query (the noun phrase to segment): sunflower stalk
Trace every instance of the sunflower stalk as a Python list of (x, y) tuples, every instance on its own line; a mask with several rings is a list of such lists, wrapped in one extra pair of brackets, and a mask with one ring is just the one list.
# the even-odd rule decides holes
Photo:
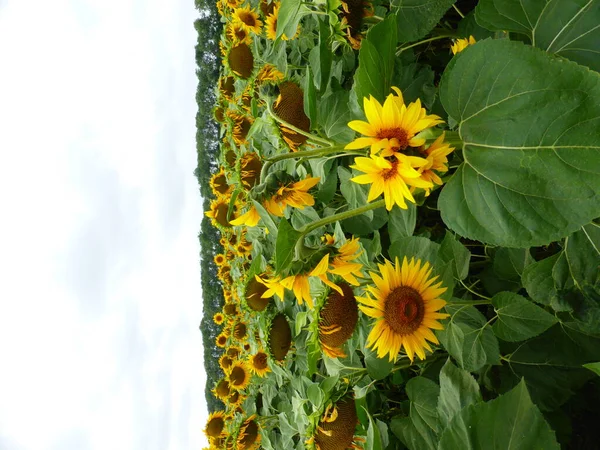
[(449, 33), (444, 30), (445, 32), (442, 34), (425, 39), (411, 44), (406, 46), (399, 47), (396, 52), (396, 56), (399, 56), (403, 52), (411, 48), (427, 43), (435, 41), (441, 39), (452, 38), (456, 38), (458, 37), (456, 33)]
[(273, 118), (276, 121), (287, 128), (312, 140), (318, 143), (327, 147), (335, 146), (335, 142), (328, 140), (307, 132), (295, 126), (284, 120), (278, 116), (272, 111), (271, 107), (267, 101), (266, 106), (269, 113)]

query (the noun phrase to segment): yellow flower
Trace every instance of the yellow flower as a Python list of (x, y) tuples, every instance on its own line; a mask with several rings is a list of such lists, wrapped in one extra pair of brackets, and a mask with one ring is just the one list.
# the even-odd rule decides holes
[(247, 29), (252, 32), (256, 34), (260, 33), (260, 30), (262, 26), (262, 22), (258, 18), (258, 14), (251, 9), (250, 6), (243, 8), (236, 8), (232, 15), (233, 21), (241, 24)]
[(283, 81), (284, 77), (283, 73), (278, 70), (274, 65), (270, 64), (265, 64), (259, 71), (256, 78), (259, 84), (266, 83), (276, 82), (277, 83)]
[(329, 269), (329, 273), (341, 276), (346, 282), (355, 286), (359, 286), (359, 283), (355, 277), (356, 276), (362, 277), (362, 263), (352, 262), (357, 259), (362, 253), (358, 238), (353, 237), (340, 247), (334, 257), (331, 263), (332, 268)]
[(394, 204), (398, 205), (400, 208), (407, 209), (405, 198), (414, 203), (416, 202), (407, 186), (412, 186), (426, 189), (432, 187), (433, 183), (421, 179), (421, 174), (415, 169), (428, 164), (425, 159), (399, 153), (390, 160), (376, 155), (369, 157), (357, 157), (354, 165), (350, 167), (366, 173), (350, 179), (359, 184), (371, 184), (367, 199), (368, 203), (377, 198), (383, 193), (387, 210), (391, 210)]
[(257, 415), (252, 415), (242, 423), (240, 427), (238, 436), (237, 437), (237, 450), (255, 450), (260, 448), (261, 438), (260, 432), (260, 427), (258, 423), (255, 419)]
[[(267, 16), (265, 26), (265, 32), (268, 39), (272, 40), (276, 40), (277, 34), (277, 27), (278, 15), (280, 7), (280, 3), (276, 3), (271, 13)], [(300, 31), (300, 27), (298, 25), (295, 35), (291, 39), (293, 40), (298, 36)], [(285, 41), (290, 39), (283, 33), (280, 38)]]
[(284, 299), (285, 287), (281, 282), (280, 276), (278, 276), (271, 278), (261, 277), (255, 274), (255, 279), (267, 287), (267, 290), (260, 296), (263, 298), (270, 298), (276, 295), (280, 298), (281, 302)]
[(249, 210), (245, 213), (238, 217), (237, 219), (230, 221), (230, 224), (236, 226), (244, 225), (248, 227), (253, 227), (257, 225), (260, 220), (260, 217), (258, 212), (254, 206), (251, 206)]
[[(419, 172), (421, 173), (421, 179), (437, 185), (442, 185), (443, 183), (442, 179), (433, 170), (444, 174), (448, 169), (447, 164), (448, 160), (447, 157), (454, 149), (450, 144), (442, 142), (446, 133), (442, 133), (424, 152), (426, 158), (427, 164), (419, 168)], [(428, 196), (430, 192), (430, 188), (425, 188), (426, 196)]]
[[(231, 225), (228, 219), (229, 202), (229, 198), (225, 197), (220, 197), (215, 200), (211, 202), (211, 210), (204, 213), (206, 216), (212, 219), (211, 221), (215, 227), (220, 228), (230, 228)], [(231, 219), (236, 217), (235, 211), (233, 211)]]
[(420, 99), (411, 103), (407, 107), (404, 103), (401, 91), (396, 87), (392, 87), (396, 94), (389, 94), (382, 106), (372, 95), (370, 99), (364, 98), (364, 111), (368, 122), (357, 120), (349, 122), (347, 126), (367, 137), (360, 137), (347, 145), (345, 149), (359, 149), (369, 146), (371, 147), (371, 154), (377, 154), (383, 150), (381, 156), (390, 156), (409, 147), (419, 147), (425, 143), (425, 138), (415, 137), (420, 132), (443, 122), (438, 115), (428, 115), (425, 109), (421, 107)]
[(254, 69), (254, 57), (252, 51), (248, 45), (244, 43), (239, 43), (231, 48), (227, 54), (227, 62), (232, 72), (239, 77), (243, 79), (246, 79), (250, 77)]
[(471, 35), (468, 39), (466, 38), (461, 38), (456, 40), (451, 46), (451, 50), (454, 55), (455, 55), (463, 50), (470, 45), (472, 45), (476, 43), (476, 42), (475, 38)]
[(213, 318), (213, 322), (218, 325), (220, 325), (224, 322), (225, 318), (223, 313), (219, 312), (218, 312), (214, 314)]
[(416, 353), (420, 359), (425, 359), (425, 350), (432, 351), (427, 341), (438, 344), (438, 340), (430, 329), (444, 329), (437, 320), (447, 318), (448, 314), (437, 312), (447, 303), (438, 297), (446, 291), (441, 282), (434, 284), (438, 277), (431, 277), (432, 269), (427, 261), (423, 265), (420, 259), (415, 262), (413, 257), (410, 262), (404, 257), (401, 267), (397, 257), (394, 265), (389, 261), (378, 265), (380, 273), (370, 273), (375, 285), (367, 288), (368, 294), (364, 297), (358, 297), (361, 311), (370, 317), (377, 319), (368, 337), (368, 346), (376, 351), (379, 359), (387, 355), (393, 363), (402, 346), (412, 362)]
[(213, 438), (217, 438), (223, 435), (225, 424), (227, 418), (224, 411), (217, 411), (210, 414), (204, 431), (207, 437)]
[(224, 169), (222, 167), (220, 170), (211, 176), (209, 183), (212, 191), (215, 196), (220, 196), (227, 195), (233, 188), (228, 184)]
[(227, 336), (226, 334), (222, 333), (221, 333), (216, 337), (215, 342), (217, 346), (223, 348), (226, 346), (228, 337)]
[(225, 256), (224, 254), (216, 254), (214, 257), (214, 261), (217, 266), (221, 266), (225, 264), (226, 261)]
[(260, 174), (262, 167), (262, 162), (257, 154), (253, 152), (249, 152), (242, 155), (239, 160), (239, 174), (241, 183), (244, 188), (248, 190), (252, 188), (260, 179)]
[(319, 339), (323, 352), (331, 358), (344, 357), (345, 355), (341, 348), (346, 341), (352, 336), (358, 320), (358, 308), (356, 300), (352, 290), (348, 284), (340, 284), (343, 293), (331, 291), (319, 313), (318, 327), (319, 329)]
[(268, 364), (268, 355), (264, 351), (260, 351), (253, 355), (249, 357), (249, 362), (250, 370), (258, 376), (263, 377), (271, 370)]
[(319, 183), (320, 177), (311, 177), (285, 186), (280, 186), (275, 195), (265, 201), (265, 208), (272, 214), (279, 217), (283, 217), (285, 209), (288, 205), (295, 208), (302, 209), (306, 206), (312, 206), (315, 202), (312, 196), (307, 191)]
[(248, 367), (246, 362), (238, 360), (233, 363), (229, 369), (227, 374), (229, 383), (230, 383), (230, 388), (237, 390), (242, 390), (246, 388), (250, 382), (251, 374)]
[(250, 35), (248, 30), (245, 25), (239, 22), (231, 22), (227, 27), (226, 32), (232, 42), (237, 43), (241, 42), (250, 45), (252, 41), (251, 35)]
[(222, 400), (226, 399), (227, 397), (230, 393), (230, 389), (229, 382), (224, 378), (223, 378), (219, 380), (212, 392), (215, 396), (216, 397)]
[[(273, 111), (275, 115), (291, 125), (305, 132), (310, 132), (310, 120), (304, 111), (304, 92), (295, 82), (287, 81), (279, 84), (278, 88), (280, 93), (273, 105)], [(307, 136), (299, 133), (281, 124), (279, 126), (283, 139), (292, 151), (297, 151), (297, 149), (307, 141)]]

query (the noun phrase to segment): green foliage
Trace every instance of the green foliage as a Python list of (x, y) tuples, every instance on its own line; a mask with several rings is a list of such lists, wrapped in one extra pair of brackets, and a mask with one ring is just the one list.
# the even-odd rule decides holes
[(392, 11), (397, 15), (399, 42), (408, 42), (415, 41), (427, 35), (441, 19), (449, 8), (454, 4), (456, 0), (394, 0), (392, 3)]

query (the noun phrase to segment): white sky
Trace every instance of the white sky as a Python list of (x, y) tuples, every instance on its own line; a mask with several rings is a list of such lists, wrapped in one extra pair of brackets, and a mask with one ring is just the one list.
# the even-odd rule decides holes
[(197, 181), (192, 174), (196, 164), (195, 139), (195, 20), (194, 0), (0, 0), (0, 450), (107, 450), (200, 449), (205, 443), (202, 431), (206, 421), (200, 323), (202, 304), (200, 288), (198, 232), (202, 213)]

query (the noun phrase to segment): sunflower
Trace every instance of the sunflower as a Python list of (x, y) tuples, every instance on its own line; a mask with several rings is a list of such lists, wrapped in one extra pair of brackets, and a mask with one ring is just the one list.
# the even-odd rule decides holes
[(266, 83), (278, 83), (283, 81), (284, 77), (283, 73), (278, 70), (274, 65), (266, 63), (260, 70), (257, 75), (256, 79), (259, 85)]
[(317, 450), (344, 450), (348, 448), (354, 448), (353, 444), (355, 428), (358, 422), (358, 417), (356, 411), (355, 400), (351, 397), (339, 400), (334, 404), (330, 404), (325, 410), (319, 421), (314, 439), (315, 446)]
[(471, 35), (468, 39), (466, 38), (461, 38), (456, 40), (451, 46), (451, 50), (454, 55), (462, 51), (467, 47), (476, 43), (476, 42), (475, 38)]
[(247, 325), (243, 322), (240, 321), (234, 325), (233, 333), (233, 337), (237, 339), (239, 341), (244, 341), (246, 340), (248, 336), (247, 331)]
[(311, 177), (286, 185), (281, 185), (273, 196), (265, 201), (264, 207), (272, 214), (278, 217), (283, 217), (285, 209), (288, 205), (295, 208), (302, 209), (306, 206), (313, 206), (315, 202), (312, 195), (307, 192), (318, 183), (321, 177)]
[(291, 347), (292, 339), (291, 329), (287, 320), (284, 314), (278, 313), (272, 320), (270, 326), (268, 337), (268, 343), (269, 351), (276, 361), (283, 361)]
[(223, 307), (223, 311), (225, 315), (233, 317), (238, 315), (238, 311), (237, 306), (233, 303), (226, 303)]
[(407, 209), (406, 199), (415, 204), (414, 198), (408, 186), (428, 189), (432, 187), (432, 183), (421, 178), (421, 174), (415, 169), (424, 166), (428, 163), (424, 158), (404, 155), (400, 153), (390, 159), (375, 155), (368, 157), (355, 157), (355, 164), (349, 167), (366, 173), (350, 179), (355, 183), (362, 184), (371, 184), (367, 199), (369, 203), (383, 193), (387, 210), (391, 210), (394, 204), (403, 209)]
[(260, 179), (260, 175), (262, 167), (262, 162), (257, 154), (253, 152), (248, 152), (239, 158), (239, 170), (241, 183), (245, 189), (250, 190)]
[(374, 10), (372, 3), (367, 0), (341, 0), (342, 11), (339, 14), (343, 28), (345, 28), (347, 38), (351, 46), (356, 50), (360, 49), (362, 37), (363, 37), (360, 32), (363, 25), (363, 18), (373, 16)]
[(267, 287), (262, 283), (255, 278), (250, 278), (247, 283), (244, 290), (244, 296), (247, 304), (249, 308), (255, 311), (261, 312), (268, 306), (270, 299), (262, 296), (267, 291)]
[[(359, 286), (359, 283), (355, 276), (362, 277), (362, 263), (354, 262), (363, 253), (360, 249), (359, 238), (353, 237), (345, 243), (334, 253), (333, 258), (330, 264), (329, 273), (341, 276), (346, 282), (355, 286)], [(326, 235), (324, 240), (330, 243), (333, 237)]]
[(247, 30), (259, 35), (262, 26), (262, 22), (258, 18), (258, 14), (252, 10), (250, 6), (248, 6), (244, 8), (236, 8), (233, 12), (232, 17), (233, 21), (243, 25)]
[(238, 226), (244, 225), (247, 227), (253, 227), (257, 225), (260, 220), (260, 216), (257, 210), (254, 206), (251, 206), (249, 210), (245, 213), (240, 215), (237, 219), (230, 221), (231, 225)]
[(234, 362), (231, 366), (228, 371), (228, 380), (232, 389), (238, 390), (242, 390), (246, 388), (250, 382), (251, 374), (249, 370), (246, 362), (238, 360)]
[(219, 91), (223, 97), (229, 100), (233, 99), (232, 98), (235, 93), (235, 80), (233, 76), (228, 76), (219, 78)]
[(255, 419), (257, 415), (252, 415), (241, 424), (240, 428), (239, 433), (237, 437), (237, 450), (255, 450), (260, 448), (261, 437), (260, 432), (260, 427), (258, 423)]
[(235, 143), (239, 146), (247, 144), (247, 136), (249, 132), (253, 122), (253, 118), (247, 115), (239, 114), (234, 112), (230, 112), (229, 116), (233, 121), (233, 125), (232, 136)]
[(231, 149), (230, 149), (225, 152), (225, 161), (227, 165), (231, 168), (235, 167), (236, 159), (237, 161), (237, 156), (235, 152)]
[(216, 254), (213, 259), (215, 263), (217, 266), (221, 266), (226, 263), (225, 255), (218, 253), (220, 254)]
[(211, 176), (209, 183), (213, 193), (214, 193), (216, 197), (228, 194), (233, 188), (228, 184), (224, 169), (222, 167), (220, 170)]
[(348, 284), (340, 283), (343, 295), (333, 290), (329, 294), (322, 308), (319, 313), (318, 328), (319, 326), (319, 340), (324, 353), (331, 358), (344, 357), (345, 355), (341, 348), (346, 341), (352, 336), (358, 320), (358, 306), (353, 292)]
[(227, 417), (225, 411), (217, 411), (210, 414), (204, 431), (207, 437), (212, 438), (217, 438), (223, 435), (225, 424)]
[(268, 363), (268, 354), (263, 351), (259, 351), (255, 354), (250, 356), (249, 361), (250, 370), (255, 374), (263, 378), (270, 370)]
[(214, 314), (213, 318), (213, 322), (218, 325), (220, 325), (224, 322), (225, 318), (223, 314), (224, 313), (218, 312)]
[(270, 277), (266, 274), (261, 275), (263, 276), (255, 275), (255, 279), (267, 287), (266, 291), (260, 296), (264, 298), (269, 298), (276, 294), (283, 302), (286, 287), (281, 282), (281, 278), (278, 276)]
[[(211, 221), (215, 227), (220, 228), (230, 228), (231, 226), (228, 216), (229, 206), (229, 198), (224, 197), (220, 197), (211, 202), (210, 211), (206, 211), (205, 214), (208, 217), (212, 219)], [(230, 218), (234, 219), (236, 218), (235, 211)]]
[(368, 293), (365, 297), (358, 297), (361, 311), (370, 317), (377, 319), (368, 337), (368, 346), (376, 351), (379, 358), (389, 355), (389, 360), (393, 363), (402, 346), (412, 362), (416, 353), (420, 359), (425, 359), (425, 349), (432, 351), (427, 341), (438, 344), (438, 340), (430, 329), (444, 329), (437, 319), (445, 319), (449, 314), (437, 312), (447, 303), (438, 297), (446, 291), (441, 282), (434, 284), (438, 276), (431, 277), (432, 269), (427, 261), (423, 265), (420, 259), (415, 261), (413, 257), (410, 262), (404, 257), (401, 267), (397, 257), (394, 265), (386, 259), (385, 264), (378, 264), (380, 274), (369, 272), (376, 287), (367, 287)]
[[(304, 112), (304, 94), (301, 88), (295, 82), (287, 81), (278, 86), (280, 94), (273, 104), (273, 112), (284, 121), (305, 132), (310, 132), (310, 120)], [(279, 126), (283, 139), (293, 152), (307, 141), (307, 136), (298, 133), (282, 125)]]
[(248, 45), (252, 44), (252, 38), (247, 28), (242, 23), (238, 22), (231, 22), (227, 27), (226, 31), (227, 35), (233, 43), (244, 43)]
[(244, 43), (239, 43), (231, 48), (227, 54), (227, 62), (232, 72), (242, 79), (246, 79), (250, 77), (254, 69), (254, 57), (252, 51), (248, 45)]
[(236, 346), (231, 346), (227, 348), (226, 353), (230, 358), (234, 359), (238, 359), (241, 353), (241, 348)]
[[(421, 167), (419, 170), (422, 180), (428, 181), (436, 185), (442, 185), (443, 181), (434, 171), (444, 173), (448, 171), (447, 163), (448, 161), (447, 156), (455, 150), (447, 143), (443, 142), (446, 133), (443, 133), (423, 152), (426, 157), (427, 164)], [(426, 196), (430, 194), (430, 189), (426, 187), (425, 192)]]
[(377, 154), (383, 149), (381, 156), (390, 156), (409, 147), (419, 147), (425, 143), (425, 139), (415, 136), (420, 132), (443, 122), (439, 116), (427, 114), (425, 109), (421, 107), (420, 99), (405, 106), (401, 91), (396, 87), (392, 87), (396, 94), (389, 94), (382, 106), (372, 95), (369, 100), (365, 97), (363, 103), (367, 121), (354, 120), (347, 124), (350, 128), (366, 136), (358, 138), (346, 145), (345, 149), (359, 149), (370, 146), (372, 154)]
[(221, 333), (216, 337), (215, 342), (217, 346), (223, 348), (227, 345), (227, 341), (228, 337), (226, 334), (222, 333)]
[(228, 397), (230, 393), (230, 388), (229, 383), (226, 378), (222, 378), (216, 385), (212, 391), (215, 396), (216, 397), (222, 400), (226, 399)]
[(223, 107), (221, 106), (216, 106), (213, 110), (213, 115), (216, 121), (220, 123), (223, 123), (225, 119), (225, 112)]

